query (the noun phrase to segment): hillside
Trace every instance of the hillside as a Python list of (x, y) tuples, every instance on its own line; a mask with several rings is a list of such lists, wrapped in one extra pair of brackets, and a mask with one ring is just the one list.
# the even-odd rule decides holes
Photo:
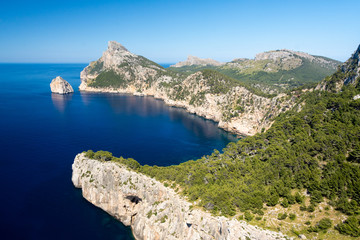
[[(274, 124), (265, 132), (229, 144), (221, 153), (216, 150), (209, 156), (205, 156), (198, 160), (185, 162), (179, 165), (166, 167), (150, 166), (141, 166), (132, 160), (128, 163), (123, 160), (124, 164), (137, 171), (163, 182), (166, 186), (170, 186), (177, 192), (199, 207), (214, 214), (245, 220), (253, 224), (279, 231), (291, 235), (314, 237), (324, 239), (353, 239), (350, 237), (360, 237), (360, 121), (360, 72), (359, 47), (352, 57), (338, 69), (336, 73), (323, 81), (316, 90), (309, 91), (302, 96), (298, 106), (278, 116)], [(98, 153), (100, 157), (104, 154), (115, 160), (109, 153)], [(90, 151), (87, 156), (95, 156)], [(333, 88), (328, 86), (338, 86)]]
[(246, 84), (214, 70), (206, 69), (189, 74), (171, 71), (163, 68), (150, 60), (132, 53), (120, 44), (115, 42), (109, 42), (108, 48), (98, 60), (90, 63), (81, 73), (81, 84), (79, 88), (82, 91), (113, 92), (126, 93), (137, 95), (150, 95), (163, 100), (169, 105), (184, 108), (190, 112), (218, 122), (220, 127), (232, 132), (242, 135), (251, 135), (269, 128), (273, 122), (274, 117), (281, 113), (291, 109), (298, 100), (298, 94), (283, 94), (274, 95), (268, 94)]
[(189, 74), (204, 69), (212, 69), (220, 72), (250, 86), (254, 87), (264, 92), (271, 93), (278, 93), (293, 89), (301, 86), (308, 85), (320, 82), (323, 78), (335, 72), (338, 66), (341, 62), (331, 59), (319, 56), (314, 56), (306, 53), (293, 51), (284, 49), (284, 50), (271, 51), (257, 54), (254, 59), (246, 59), (242, 58), (231, 61), (222, 65), (203, 65), (199, 64), (183, 65), (168, 68), (168, 70)]

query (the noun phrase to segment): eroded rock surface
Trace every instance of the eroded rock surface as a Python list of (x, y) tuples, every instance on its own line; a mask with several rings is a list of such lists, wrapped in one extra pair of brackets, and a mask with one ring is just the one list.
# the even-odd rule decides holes
[(167, 239), (195, 240), (199, 239), (210, 240), (216, 239), (221, 240), (235, 240), (256, 239), (260, 240), (283, 239), (287, 239), (283, 234), (263, 229), (247, 224), (246, 222), (224, 217), (215, 217), (208, 213), (196, 208), (193, 208), (191, 204), (178, 195), (173, 189), (166, 187), (161, 183), (145, 175), (132, 171), (117, 163), (113, 162), (103, 162), (86, 158), (83, 153), (77, 155), (72, 166), (72, 181), (75, 186), (82, 189), (83, 196), (90, 202), (106, 211), (124, 224), (131, 227), (134, 235), (136, 239), (152, 240), (153, 239)]

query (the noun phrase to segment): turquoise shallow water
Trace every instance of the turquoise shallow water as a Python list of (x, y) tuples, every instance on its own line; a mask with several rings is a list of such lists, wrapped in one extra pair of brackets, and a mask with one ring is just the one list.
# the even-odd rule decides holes
[[(188, 113), (182, 109), (169, 107), (162, 102), (151, 97), (139, 97), (115, 94), (80, 93), (77, 89), (80, 83), (79, 73), (87, 64), (0, 64), (0, 181), (2, 192), (0, 199), (0, 221), (1, 239), (133, 239), (130, 230), (101, 210), (95, 207), (82, 198), (80, 190), (74, 188), (71, 182), (71, 165), (76, 154), (87, 149), (112, 151), (116, 156), (132, 157), (142, 164), (157, 165), (166, 165), (177, 164), (190, 159), (196, 159), (205, 154), (210, 154), (213, 149), (222, 149), (230, 141), (234, 141), (236, 137), (217, 128), (216, 123)], [(49, 82), (58, 74), (71, 83), (76, 93), (64, 96), (50, 93)]]

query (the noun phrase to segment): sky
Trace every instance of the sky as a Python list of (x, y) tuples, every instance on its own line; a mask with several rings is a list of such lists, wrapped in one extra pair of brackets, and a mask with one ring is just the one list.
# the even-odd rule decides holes
[(0, 2), (0, 62), (77, 63), (87, 63), (98, 59), (106, 49), (108, 40), (118, 41), (133, 53), (144, 56), (158, 63), (173, 63), (184, 60), (190, 55), (222, 61), (230, 61), (235, 58), (253, 58), (257, 53), (284, 48), (324, 56), (343, 61), (350, 57), (360, 43), (359, 18), (360, 0), (310, 0), (290, 0), (286, 1), (256, 0), (221, 1), (217, 0), (168, 1), (132, 0), (127, 1), (103, 0), (90, 1), (80, 0), (63, 0), (31, 1), (5, 0)]

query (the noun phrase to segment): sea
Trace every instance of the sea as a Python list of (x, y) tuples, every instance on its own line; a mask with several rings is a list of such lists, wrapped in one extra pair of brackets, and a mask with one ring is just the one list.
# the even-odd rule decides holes
[[(80, 73), (87, 64), (0, 64), (0, 239), (88, 239), (110, 239), (123, 240), (134, 239), (130, 228), (125, 226), (102, 210), (92, 205), (83, 198), (80, 189), (76, 189), (71, 182), (71, 167), (76, 154), (90, 149), (94, 151), (103, 150), (112, 152), (114, 156), (132, 157), (142, 164), (165, 166), (176, 164), (210, 154), (215, 149), (222, 150), (229, 142), (238, 140), (235, 136), (218, 128), (217, 123), (186, 112), (184, 109), (166, 106), (163, 101), (150, 97), (144, 97), (120, 94), (79, 92)], [(71, 84), (75, 90), (74, 94), (65, 95), (51, 94), (49, 83), (57, 76), (61, 76)], [(165, 68), (171, 64), (164, 64)]]

